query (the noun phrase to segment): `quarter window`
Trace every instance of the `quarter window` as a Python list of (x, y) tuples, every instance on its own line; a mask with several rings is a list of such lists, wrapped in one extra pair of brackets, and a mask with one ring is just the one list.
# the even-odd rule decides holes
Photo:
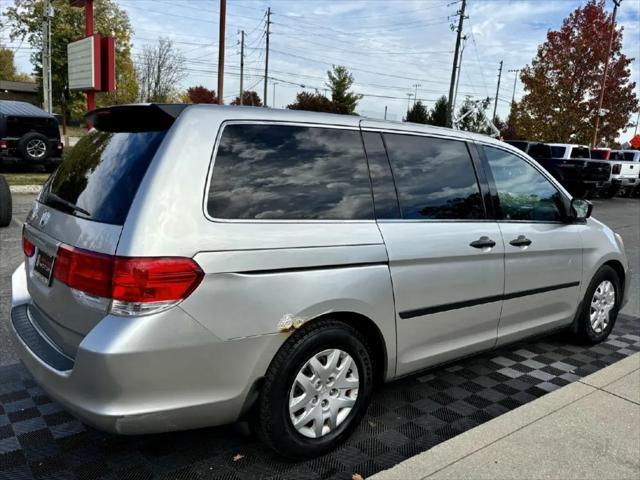
[(509, 220), (540, 221), (561, 221), (561, 196), (555, 187), (538, 170), (522, 159), (508, 152), (498, 149), (484, 146), (484, 149), (492, 175), (495, 181), (501, 211), (504, 219)]
[(485, 217), (483, 204), (471, 158), (464, 142), (430, 137), (396, 134), (384, 134), (384, 139), (387, 147), (398, 194), (403, 219), (481, 219)]
[(360, 134), (354, 130), (278, 125), (231, 124), (224, 128), (215, 159), (207, 206), (208, 212), (212, 217), (227, 219), (373, 219), (373, 204), (370, 181)]

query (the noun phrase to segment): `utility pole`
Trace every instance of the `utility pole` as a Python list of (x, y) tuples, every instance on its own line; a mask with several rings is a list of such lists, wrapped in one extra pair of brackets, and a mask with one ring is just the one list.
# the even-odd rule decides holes
[(272, 108), (276, 108), (276, 86), (278, 83), (279, 82), (274, 82), (272, 86), (273, 86), (272, 104)]
[(263, 102), (263, 106), (267, 108), (267, 100), (268, 78), (269, 50), (270, 30), (270, 19), (271, 11), (269, 6), (267, 10), (266, 21), (265, 52), (265, 68), (264, 79)]
[(637, 118), (635, 126), (634, 135), (635, 137), (638, 133), (638, 127), (640, 123), (640, 113), (639, 111)]
[(493, 113), (492, 120), (495, 124), (496, 119), (496, 115), (498, 99), (500, 87), (502, 71), (503, 67), (503, 61), (501, 60), (500, 62), (499, 69), (497, 86), (496, 95), (494, 103), (494, 108)]
[(455, 107), (457, 100), (458, 91), (460, 76), (461, 67), (463, 55), (466, 44), (467, 36), (462, 37), (463, 42), (460, 53), (459, 63), (458, 63), (454, 95), (453, 99), (452, 108), (453, 113), (455, 111)]
[(411, 99), (411, 97), (414, 95), (411, 93), (407, 93), (408, 98), (407, 113), (410, 111)]
[(239, 97), (240, 101), (239, 104), (243, 106), (243, 81), (244, 59), (244, 39), (245, 33), (243, 29), (241, 32), (241, 38), (240, 61), (240, 92)]
[(43, 14), (43, 39), (42, 62), (42, 74), (43, 96), (43, 106), (44, 110), (50, 113), (52, 112), (52, 90), (51, 67), (51, 18), (53, 15), (52, 7), (49, 0), (45, 0)]
[(615, 21), (618, 7), (620, 6), (621, 0), (613, 0), (614, 4), (614, 8), (612, 16), (609, 40), (603, 75), (601, 83), (601, 88), (595, 122), (594, 133), (592, 141), (592, 148), (595, 148), (598, 140), (598, 132), (606, 84), (609, 63), (615, 30)]
[(224, 85), (224, 67), (225, 45), (226, 10), (226, 0), (220, 0), (219, 34), (219, 44), (218, 67), (218, 84), (217, 88), (218, 100), (218, 104), (223, 105)]
[(384, 116), (384, 120), (388, 119), (387, 118), (387, 107), (388, 109), (387, 105), (385, 105)]
[(447, 126), (452, 126), (453, 108), (453, 102), (454, 90), (456, 75), (456, 68), (458, 64), (458, 59), (463, 28), (463, 24), (465, 17), (466, 0), (462, 0), (462, 4), (460, 10), (458, 11), (459, 19), (457, 30), (457, 34), (453, 62), (450, 84), (447, 113)]
[(515, 94), (518, 76), (518, 74), (520, 71), (520, 69), (511, 69), (507, 71), (510, 73), (515, 73), (514, 83), (513, 87), (512, 100), (512, 106), (515, 102)]
[(421, 87), (421, 84), (417, 83), (413, 85), (415, 89), (414, 100), (413, 104), (415, 105), (417, 101), (417, 91), (418, 87)]

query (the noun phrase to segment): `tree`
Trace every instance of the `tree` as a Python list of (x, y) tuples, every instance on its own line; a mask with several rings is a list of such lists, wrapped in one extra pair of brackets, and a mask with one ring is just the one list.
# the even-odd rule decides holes
[[(243, 91), (242, 101), (242, 105), (260, 107), (264, 106), (263, 105), (262, 101), (257, 92), (253, 91)], [(241, 105), (239, 95), (230, 103), (233, 105)]]
[(407, 122), (419, 123), (423, 124), (427, 124), (429, 120), (429, 114), (426, 107), (422, 103), (419, 99), (417, 102), (415, 102), (411, 109), (407, 111), (407, 114), (405, 120)]
[[(528, 139), (552, 142), (568, 142), (589, 144), (592, 139), (601, 84), (611, 28), (611, 15), (605, 12), (605, 0), (591, 0), (585, 5), (578, 8), (567, 17), (558, 31), (548, 31), (546, 42), (540, 45), (531, 65), (524, 68), (520, 76), (526, 92), (520, 103), (517, 130)], [(615, 26), (612, 48), (603, 104), (606, 114), (599, 129), (600, 139), (611, 142), (617, 136), (618, 131), (630, 126), (630, 116), (640, 108), (634, 91), (636, 83), (630, 81), (630, 60), (621, 52), (623, 28)]]
[(186, 75), (184, 67), (185, 61), (184, 57), (174, 46), (173, 42), (168, 38), (160, 38), (155, 45), (145, 45), (136, 68), (136, 73), (139, 89), (139, 100), (143, 102), (169, 102), (176, 94), (176, 86)]
[(433, 108), (430, 112), (429, 119), (427, 123), (431, 125), (438, 126), (447, 127), (447, 117), (448, 101), (447, 97), (443, 95), (436, 101)]
[(188, 103), (192, 103), (197, 104), (199, 103), (214, 104), (218, 103), (218, 99), (216, 95), (214, 90), (210, 90), (203, 86), (196, 86), (188, 88), (186, 92), (186, 96), (188, 99)]
[(29, 82), (33, 82), (33, 79), (27, 74), (17, 72), (14, 60), (14, 52), (10, 49), (4, 48), (0, 46), (0, 80)]
[(346, 114), (354, 114), (358, 103), (363, 96), (349, 91), (354, 82), (353, 77), (344, 66), (333, 66), (332, 70), (327, 71), (328, 81), (326, 84), (331, 90), (331, 100), (336, 108), (336, 112)]
[(490, 102), (488, 98), (480, 102), (475, 101), (468, 96), (466, 96), (464, 101), (460, 108), (456, 117), (458, 120), (458, 129), (478, 133), (487, 133), (486, 112)]
[(319, 112), (338, 113), (337, 108), (334, 102), (325, 96), (319, 93), (299, 92), (296, 96), (296, 101), (293, 103), (287, 106), (287, 108), (295, 110), (302, 110)]
[[(99, 92), (96, 96), (96, 105), (101, 106), (116, 103), (130, 103), (136, 100), (137, 86), (131, 56), (131, 27), (127, 13), (116, 4), (115, 0), (94, 0), (94, 31), (104, 36), (114, 34), (116, 41), (116, 79), (117, 91), (109, 94)], [(71, 7), (69, 0), (52, 0), (55, 12), (52, 22), (51, 48), (52, 52), (52, 96), (55, 109), (59, 105), (64, 94), (68, 99), (68, 107), (74, 117), (80, 117), (85, 111), (85, 96), (80, 92), (67, 92), (67, 62), (66, 47), (68, 43), (81, 39), (85, 36), (84, 9)], [(43, 4), (42, 0), (14, 0), (14, 5), (4, 11), (7, 21), (8, 32), (11, 40), (26, 40), (33, 50), (31, 61), (34, 66), (34, 76), (38, 79), (42, 78), (42, 66), (41, 61)]]

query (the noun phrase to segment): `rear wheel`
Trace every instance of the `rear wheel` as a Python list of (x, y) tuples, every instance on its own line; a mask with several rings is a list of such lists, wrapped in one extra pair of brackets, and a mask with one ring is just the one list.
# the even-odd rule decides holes
[(334, 448), (348, 437), (361, 420), (371, 397), (373, 382), (373, 366), (366, 340), (357, 330), (341, 322), (330, 320), (319, 320), (296, 332), (288, 339), (273, 360), (266, 374), (258, 406), (256, 431), (264, 442), (283, 456), (296, 459), (321, 455)]
[(12, 217), (12, 199), (10, 189), (5, 177), (2, 175), (0, 175), (0, 227), (5, 227), (9, 225), (11, 221)]
[(579, 340), (588, 343), (598, 343), (606, 339), (612, 330), (617, 318), (621, 294), (620, 280), (616, 272), (610, 267), (605, 265), (596, 272), (586, 292), (583, 302), (583, 307), (577, 322), (577, 331)]

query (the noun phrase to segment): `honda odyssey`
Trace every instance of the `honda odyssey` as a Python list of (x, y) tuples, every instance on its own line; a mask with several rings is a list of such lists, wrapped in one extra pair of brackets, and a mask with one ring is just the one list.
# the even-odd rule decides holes
[(571, 197), (548, 173), (522, 151), (488, 137), (429, 126), (368, 120), (359, 117), (262, 108), (149, 104), (98, 109), (89, 115), (96, 128), (78, 143), (47, 182), (26, 219), (23, 232), (24, 263), (14, 272), (11, 319), (22, 361), (45, 391), (83, 421), (107, 432), (138, 434), (219, 425), (249, 417), (262, 441), (292, 459), (322, 454), (343, 441), (361, 420), (376, 384), (530, 336), (566, 327), (581, 341), (599, 343), (611, 333), (627, 287), (627, 264), (621, 237), (591, 216), (591, 204)]

